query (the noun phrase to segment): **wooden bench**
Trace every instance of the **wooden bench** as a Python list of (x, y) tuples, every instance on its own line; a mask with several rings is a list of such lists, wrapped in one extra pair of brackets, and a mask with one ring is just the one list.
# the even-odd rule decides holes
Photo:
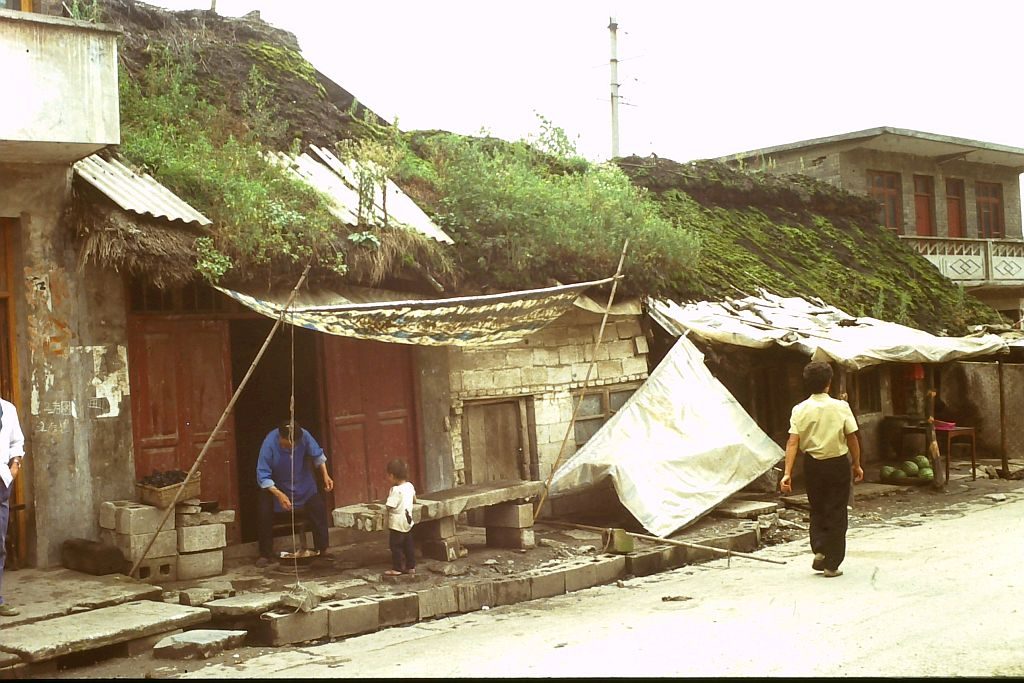
[[(466, 554), (457, 538), (455, 521), (458, 514), (482, 508), (488, 545), (494, 547), (529, 548), (534, 546), (532, 505), (528, 502), (543, 491), (543, 482), (512, 480), (466, 485), (419, 495), (413, 507), (414, 532), (421, 545), (424, 556), (445, 561), (452, 561)], [(370, 532), (387, 530), (387, 512), (383, 503), (368, 503), (342, 507), (334, 510), (332, 516), (334, 526)]]

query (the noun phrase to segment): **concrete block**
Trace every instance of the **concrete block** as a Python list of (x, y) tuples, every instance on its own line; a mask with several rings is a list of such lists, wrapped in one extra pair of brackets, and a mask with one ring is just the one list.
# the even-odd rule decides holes
[(595, 568), (596, 580), (596, 585), (600, 585), (610, 583), (620, 578), (625, 572), (626, 563), (625, 556), (621, 555), (615, 556), (603, 556), (596, 559), (593, 563)]
[(195, 526), (211, 524), (229, 524), (235, 522), (236, 514), (234, 510), (225, 510), (214, 513), (204, 512), (185, 514), (178, 513), (175, 517), (178, 528), (189, 526)]
[(454, 561), (460, 557), (461, 547), (457, 537), (433, 541), (424, 541), (421, 546), (422, 555), (426, 558), (443, 561)]
[(189, 526), (177, 529), (177, 548), (179, 552), (188, 553), (198, 552), (223, 548), (226, 544), (226, 528), (224, 524), (209, 524), (211, 525)]
[(529, 577), (512, 577), (496, 580), (492, 582), (492, 586), (494, 606), (509, 605), (527, 601), (531, 599), (531, 589)]
[(531, 599), (538, 599), (552, 597), (566, 593), (565, 573), (558, 569), (537, 569), (523, 573), (529, 579)]
[(178, 561), (178, 555), (172, 555), (165, 557), (145, 557), (131, 577), (141, 581), (152, 584), (158, 584), (177, 581), (178, 577), (177, 569)]
[(190, 631), (167, 636), (158, 641), (153, 648), (153, 654), (154, 658), (183, 660), (188, 659), (205, 659), (222, 651), (241, 646), (244, 642), (247, 632), (243, 630), (220, 630), (198, 629)]
[(486, 542), (489, 547), (528, 549), (536, 547), (536, 541), (533, 529), (493, 527), (486, 527)]
[(475, 509), (467, 510), (465, 514), (466, 516), (466, 523), (468, 526), (479, 527), (484, 527), (486, 524), (486, 516), (484, 508), (477, 508)]
[(577, 560), (569, 563), (564, 567), (563, 572), (565, 576), (566, 591), (567, 593), (592, 587), (598, 583), (597, 578), (597, 573), (595, 564), (589, 560)]
[(112, 530), (116, 529), (116, 513), (119, 508), (123, 506), (136, 503), (131, 500), (121, 500), (119, 501), (107, 501), (102, 503), (99, 510), (99, 526), (104, 529)]
[(642, 336), (637, 336), (633, 339), (636, 353), (640, 355), (649, 353), (649, 343), (646, 337), (641, 335)]
[(379, 626), (382, 628), (416, 622), (419, 617), (419, 603), (417, 593), (413, 592), (379, 595), (372, 598), (379, 603)]
[(665, 567), (665, 555), (664, 551), (666, 547), (661, 546), (657, 547), (635, 551), (624, 556), (625, 562), (625, 572), (634, 576), (645, 576), (661, 572)]
[[(616, 374), (601, 374), (602, 377), (614, 377), (618, 375), (630, 375), (647, 374), (649, 371), (647, 361), (645, 357), (634, 357), (625, 359), (620, 362), (620, 371)], [(610, 373), (615, 369), (608, 366), (607, 371)]]
[(192, 588), (188, 589), (184, 589), (179, 592), (179, 603), (183, 605), (199, 607), (215, 599), (215, 595), (213, 590), (205, 588)]
[(454, 517), (444, 517), (437, 520), (431, 520), (422, 522), (414, 526), (417, 537), (423, 540), (441, 540), (451, 538), (456, 536), (456, 525)]
[(376, 600), (370, 598), (362, 597), (334, 601), (326, 603), (320, 606), (328, 610), (328, 635), (332, 638), (338, 638), (372, 632), (379, 628), (379, 617), (380, 603)]
[(97, 576), (119, 573), (126, 571), (126, 561), (123, 552), (111, 543), (103, 543), (86, 539), (73, 538), (63, 542), (61, 546), (61, 563), (65, 568)]
[(450, 585), (441, 585), (415, 592), (419, 597), (419, 619), (421, 620), (458, 612), (458, 602), (454, 587)]
[(478, 610), (484, 606), (493, 606), (494, 602), (493, 587), (491, 581), (480, 581), (476, 582), (462, 583), (455, 586), (456, 599), (457, 599), (459, 612), (464, 613)]
[(182, 581), (216, 576), (223, 573), (223, 550), (214, 550), (205, 552), (180, 554), (178, 560), (178, 580)]
[[(102, 542), (116, 546), (123, 554), (126, 560), (133, 562), (141, 557), (152, 537), (153, 533), (133, 534), (122, 534), (109, 530), (101, 530), (100, 538)], [(167, 557), (177, 553), (177, 538), (175, 529), (160, 531), (146, 557)]]
[(533, 528), (533, 506), (528, 504), (504, 503), (485, 508), (485, 526), (519, 529)]
[(141, 638), (128, 641), (123, 644), (122, 655), (129, 657), (136, 657), (152, 651), (155, 645), (166, 638), (183, 633), (182, 629), (175, 629)]
[(322, 605), (308, 612), (276, 611), (265, 613), (261, 618), (261, 622), (264, 626), (264, 642), (271, 646), (280, 646), (317, 640), (328, 637), (329, 611)]
[[(120, 534), (151, 534), (157, 530), (164, 515), (164, 510), (156, 507), (137, 503), (127, 503), (118, 507), (115, 511), (115, 530)], [(175, 526), (175, 519), (173, 513), (168, 518), (161, 531), (173, 530)]]
[(276, 592), (274, 593), (248, 593), (228, 598), (218, 599), (208, 602), (204, 606), (215, 620), (243, 618), (255, 616), (271, 611), (280, 606), (282, 598), (282, 593)]
[(761, 515), (775, 512), (779, 509), (777, 503), (771, 502), (727, 499), (714, 508), (711, 513), (715, 517), (755, 519)]

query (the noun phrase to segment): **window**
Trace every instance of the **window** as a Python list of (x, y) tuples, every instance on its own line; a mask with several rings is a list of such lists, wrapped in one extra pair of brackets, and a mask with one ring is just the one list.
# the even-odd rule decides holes
[(228, 311), (232, 302), (221, 296), (211, 287), (205, 284), (194, 282), (175, 288), (159, 288), (141, 278), (134, 278), (131, 284), (130, 293), (130, 310), (134, 313), (214, 313)]
[(876, 413), (881, 412), (881, 391), (879, 371), (877, 367), (872, 367), (850, 375), (850, 404), (856, 414)]
[(952, 238), (962, 238), (966, 236), (965, 227), (966, 223), (964, 193), (964, 181), (960, 179), (946, 179), (946, 200), (948, 231), (948, 236)]
[(898, 232), (902, 230), (903, 219), (902, 214), (902, 198), (901, 179), (898, 173), (875, 171), (868, 171), (868, 194), (879, 202), (879, 224)]
[(916, 235), (921, 236), (935, 236), (934, 205), (934, 181), (932, 176), (913, 175), (915, 199), (915, 213)]
[(976, 185), (976, 198), (979, 236), (983, 238), (1002, 238), (1004, 233), (1003, 224), (1002, 191), (1001, 184), (978, 181)]
[[(588, 389), (578, 410), (575, 426), (575, 440), (577, 447), (581, 446), (593, 436), (608, 419), (620, 409), (637, 389), (639, 385), (631, 384)], [(578, 392), (574, 398), (578, 397)]]

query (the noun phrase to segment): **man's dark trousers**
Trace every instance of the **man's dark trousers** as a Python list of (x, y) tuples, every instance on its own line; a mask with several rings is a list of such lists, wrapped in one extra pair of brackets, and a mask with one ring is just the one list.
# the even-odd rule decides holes
[(837, 570), (845, 557), (848, 522), (848, 502), (851, 485), (851, 463), (846, 455), (820, 460), (804, 453), (804, 471), (806, 491), (811, 510), (810, 521), (810, 541), (812, 552), (825, 554), (824, 569)]
[[(311, 527), (315, 549), (323, 553), (328, 548), (328, 528), (326, 510), (322, 495), (319, 491), (307, 501), (301, 508), (297, 508), (295, 512), (297, 524), (304, 514)], [(259, 495), (259, 513), (258, 540), (260, 557), (273, 558), (273, 540), (274, 496), (265, 490), (260, 490)]]

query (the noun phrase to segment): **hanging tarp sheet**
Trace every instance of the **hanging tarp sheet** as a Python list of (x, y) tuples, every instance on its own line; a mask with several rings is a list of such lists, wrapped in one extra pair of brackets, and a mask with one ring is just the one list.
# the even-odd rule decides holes
[[(336, 335), (394, 343), (436, 346), (487, 346), (514, 343), (539, 330), (568, 311), (581, 292), (591, 287), (612, 282), (612, 277), (603, 280), (499, 294), (441, 299), (417, 299), (382, 301), (356, 301), (340, 296), (334, 301), (317, 305), (294, 304), (285, 318), (286, 322), (313, 330)], [(260, 314), (277, 319), (288, 298), (280, 294), (258, 297), (218, 287), (219, 290)]]
[(783, 450), (768, 437), (707, 368), (701, 353), (685, 336), (681, 337), (648, 379), (607, 423), (557, 470), (551, 485), (552, 495), (587, 488), (610, 476), (621, 503), (652, 533), (663, 537), (696, 519), (770, 469), (785, 456)]
[(964, 337), (941, 337), (913, 328), (868, 317), (855, 318), (835, 307), (797, 297), (779, 297), (766, 292), (760, 296), (720, 302), (699, 302), (683, 305), (670, 301), (647, 301), (651, 316), (669, 332), (676, 335), (689, 331), (691, 336), (707, 341), (753, 348), (765, 348), (774, 344), (799, 350), (816, 360), (833, 361), (854, 370), (886, 362), (913, 363), (940, 363), (958, 359), (1006, 352), (1008, 346), (999, 336), (992, 334)]

